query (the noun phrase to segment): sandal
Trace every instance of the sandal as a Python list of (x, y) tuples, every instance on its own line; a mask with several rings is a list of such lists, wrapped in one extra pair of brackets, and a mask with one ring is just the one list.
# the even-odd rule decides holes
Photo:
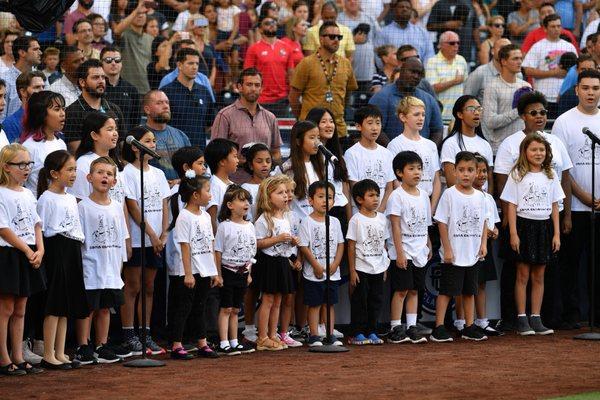
[(18, 369), (25, 372), (27, 374), (38, 374), (44, 371), (44, 369), (35, 367), (31, 365), (31, 364), (27, 362), (24, 362), (19, 364), (15, 364)]
[(194, 358), (194, 356), (190, 354), (182, 347), (178, 347), (178, 348), (172, 350), (171, 353), (171, 357), (172, 359), (183, 360), (189, 360)]
[(0, 375), (13, 376), (18, 376), (25, 375), (27, 371), (24, 371), (18, 368), (15, 364), (11, 363), (10, 364), (0, 367)]

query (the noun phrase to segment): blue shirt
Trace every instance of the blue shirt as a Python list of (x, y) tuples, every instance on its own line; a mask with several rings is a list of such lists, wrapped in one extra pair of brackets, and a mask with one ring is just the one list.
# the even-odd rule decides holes
[(571, 88), (577, 84), (578, 74), (576, 69), (576, 65), (574, 65), (568, 70), (567, 74), (563, 80), (560, 90), (559, 95), (561, 96)]
[(24, 110), (22, 105), (17, 111), (6, 118), (3, 123), (3, 128), (6, 134), (9, 143), (13, 143), (17, 142), (21, 134), (23, 127), (22, 123), (22, 119), (24, 114)]
[[(397, 88), (396, 84), (392, 83), (385, 86), (369, 100), (369, 104), (378, 106), (382, 114), (382, 129), (386, 134), (390, 140), (394, 138), (403, 132), (403, 124), (398, 118), (396, 114), (396, 109), (400, 100), (404, 97)], [(443, 124), (440, 109), (435, 99), (428, 93), (416, 87), (414, 95), (425, 103), (425, 119), (423, 128), (420, 133), (422, 137), (429, 138), (432, 131), (438, 131), (443, 129)]]
[(145, 125), (145, 127), (154, 133), (156, 141), (156, 147), (155, 151), (161, 156), (160, 160), (151, 159), (150, 164), (163, 171), (167, 180), (174, 180), (179, 178), (179, 177), (172, 164), (171, 160), (174, 153), (182, 147), (191, 146), (190, 140), (185, 133), (178, 129), (168, 125), (164, 130), (156, 130)]
[(430, 39), (429, 33), (423, 27), (408, 23), (407, 27), (403, 30), (396, 22), (392, 22), (377, 33), (374, 42), (374, 47), (376, 48), (380, 46), (390, 44), (399, 47), (404, 44), (410, 43), (412, 45), (416, 48), (423, 65), (425, 65), (428, 59), (435, 55), (432, 41)]
[[(202, 86), (206, 88), (210, 94), (212, 101), (215, 102), (214, 94), (209, 80), (207, 76), (200, 72), (198, 72), (196, 76), (195, 81), (197, 84)], [(166, 86), (176, 80), (179, 73), (178, 67), (173, 70), (173, 71), (163, 77), (160, 82), (159, 87), (162, 90)]]

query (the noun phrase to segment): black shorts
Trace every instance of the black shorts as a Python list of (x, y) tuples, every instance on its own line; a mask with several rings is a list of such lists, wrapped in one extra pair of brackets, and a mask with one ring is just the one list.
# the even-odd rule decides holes
[(425, 283), (426, 267), (416, 267), (412, 261), (413, 260), (408, 260), (406, 269), (399, 268), (396, 264), (396, 260), (391, 260), (389, 269), (392, 293), (399, 291), (414, 290), (425, 289)]
[[(489, 253), (483, 261), (479, 261), (474, 265), (478, 270), (478, 280), (479, 284), (485, 283), (489, 281), (497, 280), (497, 275), (493, 258), (492, 254)], [(491, 251), (491, 247), (487, 248)]]
[(478, 292), (478, 272), (476, 266), (467, 267), (457, 266), (450, 264), (441, 264), (440, 266), (441, 272), (439, 292), (442, 295), (452, 296), (465, 295), (476, 295)]
[[(326, 304), (326, 281), (316, 282), (303, 278), (304, 296), (304, 305), (311, 307), (315, 307)], [(330, 281), (329, 288), (329, 301), (331, 305), (338, 304), (338, 295), (339, 281)]]
[(232, 271), (222, 266), (221, 271), (224, 286), (219, 289), (220, 299), (220, 308), (241, 308), (247, 287), (248, 272), (241, 274)]
[(94, 289), (90, 290), (86, 290), (87, 301), (90, 311), (111, 308), (115, 309), (119, 307), (124, 304), (124, 295), (122, 289)]
[[(158, 269), (163, 268), (163, 253), (156, 255), (152, 247), (146, 247), (144, 255), (145, 257), (145, 267), (153, 269)], [(124, 267), (141, 267), (141, 248), (137, 247), (138, 248), (132, 248), (132, 256), (128, 261), (124, 263)]]

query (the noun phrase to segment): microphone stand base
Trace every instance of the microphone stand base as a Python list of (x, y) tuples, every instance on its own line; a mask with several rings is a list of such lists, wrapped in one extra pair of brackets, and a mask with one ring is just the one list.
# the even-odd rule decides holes
[(309, 347), (308, 351), (310, 352), (317, 353), (338, 353), (347, 352), (350, 350), (349, 349), (343, 346), (327, 345), (322, 345), (324, 346), (319, 346)]
[(146, 358), (140, 358), (123, 363), (123, 367), (142, 368), (162, 367), (166, 365), (164, 362), (157, 360)]
[(596, 332), (587, 332), (574, 336), (573, 339), (578, 340), (596, 341), (600, 341), (600, 333)]

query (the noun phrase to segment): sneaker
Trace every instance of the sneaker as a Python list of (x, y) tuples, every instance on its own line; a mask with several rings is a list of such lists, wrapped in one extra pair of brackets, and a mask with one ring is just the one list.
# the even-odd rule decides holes
[(203, 358), (219, 358), (219, 355), (212, 349), (207, 345), (197, 350), (197, 356)]
[(318, 335), (322, 337), (325, 337), (326, 335), (326, 329), (325, 324), (318, 324)]
[(536, 336), (537, 335), (549, 335), (554, 333), (554, 330), (548, 328), (543, 325), (542, 321), (540, 316), (531, 316), (529, 321), (531, 327), (534, 331)]
[(433, 330), (431, 336), (430, 334), (430, 339), (431, 341), (440, 343), (443, 342), (451, 342), (454, 340), (453, 339), (442, 324)]
[(113, 345), (107, 345), (109, 349), (113, 351), (118, 357), (123, 358), (127, 358), (133, 356), (133, 353), (127, 348), (123, 346), (115, 344), (111, 344)]
[(406, 331), (406, 335), (411, 343), (415, 344), (422, 343), (426, 343), (427, 341), (426, 337), (422, 336), (419, 332), (417, 327), (415, 326), (410, 326)]
[(323, 344), (335, 346), (343, 346), (343, 345), (342, 341), (338, 338), (334, 336), (331, 336), (331, 340), (330, 340), (326, 338), (323, 340)]
[(473, 324), (469, 326), (465, 326), (462, 333), (461, 338), (467, 340), (479, 341), (483, 341), (488, 339), (488, 337), (482, 333), (480, 329), (476, 328), (477, 327)]
[(535, 335), (535, 332), (531, 327), (528, 320), (527, 316), (520, 316), (518, 317), (517, 326), (517, 333), (522, 336), (526, 336)]
[(42, 340), (33, 340), (32, 352), (37, 355), (41, 357), (45, 356), (44, 355), (44, 341)]
[(123, 347), (131, 352), (133, 356), (138, 356), (142, 355), (142, 344), (138, 337), (137, 336), (133, 336), (133, 337), (129, 339), (122, 343), (122, 347)]
[(348, 343), (351, 345), (366, 345), (371, 344), (371, 341), (361, 333), (355, 336), (348, 339)]
[(43, 358), (37, 354), (36, 354), (32, 351), (31, 344), (29, 340), (26, 340), (22, 342), (22, 346), (23, 360), (32, 365), (36, 365), (40, 364)]
[(403, 343), (410, 341), (405, 332), (405, 330), (403, 325), (399, 325), (397, 326), (396, 326), (388, 333), (387, 338), (388, 343), (396, 344)]
[(385, 342), (374, 333), (371, 333), (368, 337), (369, 340), (371, 344), (376, 345), (380, 345), (384, 343)]
[(293, 348), (298, 347), (302, 347), (302, 343), (293, 339), (288, 333), (280, 333), (279, 336), (280, 340), (289, 347)]
[(295, 340), (302, 342), (305, 341), (302, 339), (305, 339), (303, 334), (303, 330), (301, 329), (299, 329), (295, 326), (291, 326), (288, 330), (287, 334), (292, 338)]
[(492, 336), (503, 336), (504, 334), (504, 332), (496, 330), (489, 324), (484, 327), (477, 326), (483, 334), (489, 337)]
[(256, 348), (257, 351), (276, 351), (283, 350), (283, 347), (279, 345), (279, 344), (268, 337), (266, 337), (262, 339), (258, 339), (256, 343), (257, 347)]
[(181, 360), (189, 360), (194, 358), (194, 356), (188, 352), (182, 347), (177, 347), (179, 348), (173, 349), (170, 352), (170, 356), (172, 359)]
[(282, 349), (286, 349), (288, 348), (287, 344), (283, 342), (280, 338), (278, 334), (276, 334), (274, 338), (271, 339), (278, 344)]
[(219, 355), (230, 356), (241, 355), (241, 352), (240, 352), (230, 346), (228, 345), (224, 347), (217, 347), (217, 350), (216, 350)]
[(255, 352), (255, 349), (253, 347), (246, 345), (242, 343), (238, 343), (238, 344), (235, 348), (235, 350), (240, 352), (242, 354), (246, 354), (250, 353)]
[(91, 346), (89, 345), (82, 345), (77, 348), (75, 354), (74, 360), (78, 361), (82, 365), (87, 365), (96, 364), (99, 362), (95, 356)]
[(99, 364), (107, 364), (116, 363), (122, 360), (106, 345), (101, 345), (96, 348), (94, 355), (98, 360)]
[(242, 331), (242, 334), (245, 340), (252, 343), (256, 343), (258, 338), (257, 335), (257, 330), (256, 328), (252, 329), (247, 329), (247, 328)]
[(422, 336), (432, 335), (432, 329), (426, 326), (420, 322), (417, 322), (416, 326), (417, 330), (417, 333)]
[(334, 337), (342, 339), (344, 338), (344, 334), (336, 329), (334, 327), (333, 332), (333, 336), (336, 336)]
[[(198, 351), (198, 349), (195, 345), (188, 343), (186, 343), (182, 346), (185, 351), (189, 353), (193, 353)], [(171, 353), (173, 350), (170, 348), (168, 348), (166, 352)]]
[(323, 346), (322, 340), (320, 336), (310, 336), (308, 340), (308, 346), (310, 347)]
[(147, 355), (159, 355), (166, 354), (166, 350), (153, 341), (151, 335), (147, 335), (146, 338), (146, 351)]
[(495, 329), (501, 332), (508, 332), (517, 330), (517, 326), (516, 326), (514, 321), (504, 320), (500, 319), (497, 323), (495, 327)]

